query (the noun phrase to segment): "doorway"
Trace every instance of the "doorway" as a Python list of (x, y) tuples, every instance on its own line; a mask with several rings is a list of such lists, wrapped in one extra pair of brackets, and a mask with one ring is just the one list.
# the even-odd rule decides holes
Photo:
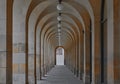
[(62, 47), (58, 47), (56, 50), (56, 65), (64, 65), (64, 49)]

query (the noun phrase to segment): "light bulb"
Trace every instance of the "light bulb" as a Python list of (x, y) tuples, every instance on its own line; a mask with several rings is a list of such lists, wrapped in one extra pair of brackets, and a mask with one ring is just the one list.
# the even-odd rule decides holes
[(57, 6), (57, 10), (59, 10), (59, 11), (63, 10), (63, 5), (62, 4), (58, 4)]
[(58, 33), (59, 37), (61, 35), (61, 31), (59, 31)]
[(58, 28), (62, 27), (61, 26), (60, 22), (59, 24), (58, 22)]
[(58, 21), (61, 21), (62, 19), (61, 15), (60, 17), (59, 15), (57, 18)]
[(58, 32), (62, 31), (60, 30), (62, 29), (58, 29)]

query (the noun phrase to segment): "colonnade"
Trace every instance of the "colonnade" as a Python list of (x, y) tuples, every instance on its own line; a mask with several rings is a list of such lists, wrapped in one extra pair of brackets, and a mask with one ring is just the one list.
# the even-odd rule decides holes
[[(61, 23), (62, 24), (61, 31), (61, 45), (65, 51), (65, 65), (81, 80), (86, 84), (119, 84), (120, 82), (120, 55), (120, 9), (120, 0), (61, 0), (64, 7), (61, 13), (62, 18)], [(59, 11), (55, 8), (59, 2), (55, 0), (1, 0), (0, 3), (0, 84), (14, 84), (18, 83), (23, 84), (37, 84), (37, 80), (41, 80), (44, 75), (56, 64), (56, 60), (55, 53), (57, 47), (59, 47), (58, 36), (58, 30), (57, 26), (58, 22), (56, 18)]]

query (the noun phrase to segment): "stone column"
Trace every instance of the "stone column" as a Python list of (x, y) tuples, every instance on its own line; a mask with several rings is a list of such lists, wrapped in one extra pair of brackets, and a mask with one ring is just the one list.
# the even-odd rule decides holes
[(114, 84), (114, 69), (112, 68), (114, 68), (113, 64), (114, 54), (114, 34), (113, 29), (114, 31), (113, 18), (113, 0), (107, 0), (107, 19), (108, 17), (107, 22), (108, 20), (107, 25), (107, 33), (108, 31), (107, 36), (107, 41), (108, 39), (107, 44), (107, 83), (110, 84)]
[(13, 33), (12, 29), (13, 30), (12, 26), (13, 28), (12, 24), (13, 20), (12, 22), (13, 16), (12, 18), (13, 8), (13, 0), (8, 0), (7, 3), (7, 14), (6, 19), (7, 17), (7, 23), (6, 28), (7, 26), (6, 34), (7, 38), (6, 42), (7, 42), (6, 46), (7, 50), (6, 59), (6, 84), (12, 84), (12, 31)]
[(83, 80), (84, 67), (84, 34), (85, 33), (81, 32), (80, 41), (80, 60), (79, 64), (80, 62), (79, 67), (80, 65), (79, 69), (80, 79)]
[(85, 35), (86, 33), (85, 38), (86, 41), (85, 42), (86, 47), (85, 45), (85, 52), (86, 54), (84, 58), (85, 62), (84, 63), (84, 68), (85, 66), (84, 71), (84, 83), (86, 84), (90, 84), (90, 31), (86, 31)]
[[(92, 54), (92, 84), (101, 84), (101, 41), (100, 34), (101, 36), (100, 25), (100, 15), (98, 15), (100, 14), (96, 15), (95, 22), (94, 24), (91, 24), (95, 26), (94, 30), (93, 28), (92, 30), (93, 34), (92, 32), (92, 51), (93, 49)], [(93, 39), (94, 37), (94, 41)]]
[(114, 84), (120, 84), (120, 1), (118, 0), (113, 0), (114, 2), (113, 1), (114, 13), (114, 31), (113, 29), (114, 35), (114, 40), (113, 38), (114, 42), (114, 59), (113, 57), (114, 61), (114, 66), (113, 64), (114, 68)]

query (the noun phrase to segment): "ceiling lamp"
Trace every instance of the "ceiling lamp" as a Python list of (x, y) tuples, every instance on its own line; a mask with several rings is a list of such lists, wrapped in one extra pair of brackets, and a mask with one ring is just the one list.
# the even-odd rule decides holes
[(59, 21), (58, 26), (58, 38), (59, 36), (58, 41), (60, 47), (61, 45), (61, 19), (62, 21), (61, 13), (60, 13), (62, 9), (63, 11), (63, 5), (61, 4), (62, 0), (58, 0), (59, 2), (58, 6), (57, 4), (57, 9), (59, 12), (59, 16), (57, 17), (58, 23)]
[(62, 19), (61, 15), (60, 17), (59, 15), (57, 18), (58, 21), (61, 21)]
[(59, 24), (58, 22), (58, 28), (62, 27), (61, 26), (60, 22)]
[(58, 36), (61, 36), (61, 32), (58, 32)]
[(63, 11), (63, 6), (60, 2), (57, 6), (57, 10), (61, 11), (62, 9)]
[(62, 20), (61, 13), (59, 13), (59, 16), (57, 18), (58, 21), (61, 21)]
[(58, 29), (58, 32), (61, 32), (61, 29)]

